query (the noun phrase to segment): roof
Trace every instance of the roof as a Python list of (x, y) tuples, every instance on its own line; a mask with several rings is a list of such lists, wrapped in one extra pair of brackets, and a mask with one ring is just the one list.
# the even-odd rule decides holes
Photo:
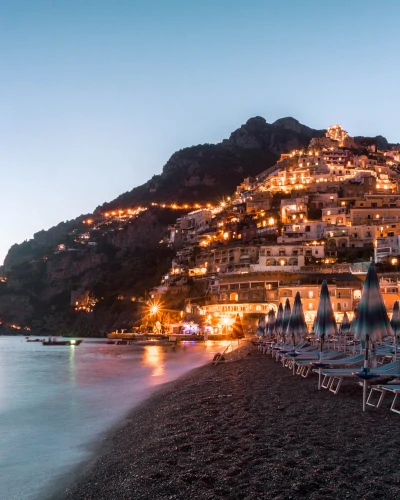
[(300, 284), (322, 284), (322, 281), (326, 280), (328, 284), (339, 284), (350, 283), (356, 285), (362, 285), (362, 280), (354, 274), (347, 272), (343, 273), (316, 273), (308, 275), (302, 275), (300, 278)]

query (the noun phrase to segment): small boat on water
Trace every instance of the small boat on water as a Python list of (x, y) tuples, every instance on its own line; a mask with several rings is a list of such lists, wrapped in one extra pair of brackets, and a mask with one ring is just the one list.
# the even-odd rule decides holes
[(42, 340), (42, 345), (47, 346), (77, 346), (81, 344), (83, 340), (81, 339), (77, 340), (73, 339), (66, 339), (54, 337), (49, 337), (49, 339), (47, 340)]
[(27, 342), (44, 342), (45, 340), (46, 339), (41, 339), (37, 338), (33, 339), (27, 338)]

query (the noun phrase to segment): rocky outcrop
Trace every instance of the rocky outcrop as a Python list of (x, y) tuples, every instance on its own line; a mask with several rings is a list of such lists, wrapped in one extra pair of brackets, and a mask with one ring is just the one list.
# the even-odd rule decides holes
[(232, 133), (228, 140), (223, 141), (224, 147), (233, 147), (268, 150), (278, 155), (292, 149), (300, 149), (307, 146), (312, 137), (322, 137), (326, 131), (312, 129), (299, 123), (298, 121), (292, 118), (285, 118), (278, 120), (272, 124), (267, 123), (265, 119), (261, 117), (255, 117), (250, 119), (238, 129)]
[(355, 142), (363, 146), (369, 146), (374, 145), (380, 150), (386, 150), (390, 148), (390, 146), (386, 138), (380, 135), (379, 136), (371, 137), (358, 136), (354, 137)]

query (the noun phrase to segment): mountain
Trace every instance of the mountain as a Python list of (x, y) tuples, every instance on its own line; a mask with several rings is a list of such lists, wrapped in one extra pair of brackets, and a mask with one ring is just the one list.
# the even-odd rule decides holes
[(148, 182), (121, 195), (113, 201), (103, 204), (97, 211), (110, 210), (154, 202), (175, 202), (179, 203), (209, 201), (232, 193), (245, 177), (256, 175), (274, 164), (282, 153), (294, 148), (301, 148), (307, 146), (311, 137), (323, 136), (324, 131), (312, 129), (301, 124), (293, 118), (284, 118), (270, 125), (261, 117), (253, 117), (232, 133), (229, 138), (218, 144), (205, 144), (185, 148), (173, 154), (164, 166), (161, 174), (153, 176)]
[[(253, 117), (218, 144), (207, 144), (188, 147), (174, 153), (164, 166), (161, 173), (152, 177), (149, 181), (96, 208), (92, 215), (81, 216), (34, 235), (33, 239), (12, 246), (5, 260), (2, 280), (0, 280), (0, 318), (4, 325), (15, 324), (28, 327), (37, 332), (71, 332), (82, 335), (99, 335), (116, 328), (130, 328), (144, 307), (139, 299), (145, 292), (158, 283), (169, 267), (174, 252), (163, 243), (168, 226), (181, 214), (187, 213), (194, 204), (213, 202), (231, 194), (244, 178), (257, 175), (275, 164), (281, 153), (307, 146), (311, 138), (323, 136), (325, 131), (312, 129), (289, 117), (280, 119), (271, 124), (261, 117)], [(90, 295), (90, 314), (77, 312), (71, 302), (71, 292), (83, 289)], [(161, 208), (161, 204), (176, 204), (182, 209)], [(146, 210), (136, 212), (126, 211), (142, 205)], [(114, 213), (112, 220), (104, 217), (105, 212)], [(94, 219), (92, 225), (85, 224), (88, 218)]]

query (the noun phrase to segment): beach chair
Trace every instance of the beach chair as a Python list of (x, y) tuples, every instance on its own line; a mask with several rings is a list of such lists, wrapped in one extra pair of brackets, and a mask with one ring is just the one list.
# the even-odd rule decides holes
[[(282, 359), (286, 357), (288, 352), (292, 352), (294, 347), (290, 346), (285, 346), (285, 349), (281, 350), (282, 351), (277, 351), (277, 359), (281, 358), (280, 359), (282, 362)], [(299, 348), (296, 346), (294, 350), (303, 354), (306, 354), (312, 352), (316, 351), (315, 347), (311, 346), (303, 347), (304, 348)]]
[[(394, 398), (390, 407), (390, 411), (400, 414), (400, 409), (396, 409), (395, 406), (397, 398), (400, 393), (400, 384), (383, 384), (372, 387), (369, 395), (367, 400), (367, 404), (374, 407), (379, 408), (381, 405), (386, 394), (390, 392), (395, 394)], [(380, 396), (376, 404), (372, 402), (372, 398), (375, 392), (380, 393)]]
[[(365, 355), (360, 355), (356, 356), (347, 356), (338, 358), (336, 357), (331, 358), (327, 357), (322, 357), (322, 361), (331, 366), (348, 366), (354, 364), (358, 364), (363, 361)], [(298, 365), (297, 374), (305, 378), (308, 376), (311, 371), (313, 364), (316, 360), (296, 360), (296, 365)], [(344, 355), (343, 351), (336, 354), (342, 356)]]
[(309, 363), (311, 364), (321, 359), (323, 361), (337, 358), (344, 355), (343, 353), (336, 350), (327, 350), (322, 352), (322, 356), (320, 356), (320, 351), (307, 353), (302, 354), (294, 358), (289, 356), (285, 356), (285, 365), (292, 369), (294, 361), (297, 366), (302, 363)]
[[(324, 377), (322, 387), (331, 391), (336, 395), (339, 391), (344, 378), (353, 378), (357, 376), (353, 373), (363, 370), (363, 366), (359, 366), (353, 368), (325, 369), (321, 372)], [(396, 361), (391, 363), (374, 368), (373, 367), (373, 372), (378, 374), (382, 376), (386, 375), (391, 376), (396, 376), (400, 375), (400, 361)]]

